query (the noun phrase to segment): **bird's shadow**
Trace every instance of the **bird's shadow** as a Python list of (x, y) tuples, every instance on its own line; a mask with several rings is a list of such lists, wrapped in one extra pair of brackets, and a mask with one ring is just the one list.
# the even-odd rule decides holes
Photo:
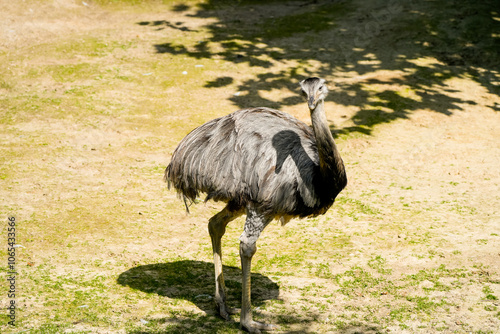
[[(143, 265), (132, 268), (120, 274), (116, 282), (123, 286), (127, 286), (133, 289), (174, 299), (183, 299), (193, 303), (201, 310), (210, 315), (216, 315), (215, 304), (213, 300), (213, 294), (215, 290), (214, 265), (209, 262), (187, 260)], [(256, 307), (271, 299), (278, 299), (279, 291), (279, 286), (269, 278), (257, 273), (252, 273), (252, 304)], [(241, 280), (242, 274), (241, 269), (230, 266), (223, 266), (224, 273), (227, 290), (227, 301), (230, 307), (241, 307)]]
[[(217, 316), (212, 296), (215, 288), (214, 271), (213, 263), (188, 260), (182, 260), (173, 262), (142, 265), (130, 269), (120, 274), (117, 279), (118, 284), (144, 292), (174, 299), (182, 299), (193, 303), (206, 314), (175, 314), (166, 318), (156, 317), (147, 318), (146, 322), (130, 327), (127, 333), (134, 334), (155, 334), (218, 333), (233, 332), (238, 326), (237, 322), (228, 322)], [(279, 286), (268, 277), (257, 273), (252, 273), (252, 304), (254, 312), (268, 300), (277, 300), (279, 295)], [(279, 323), (297, 325), (295, 329), (284, 329), (279, 332), (289, 334), (310, 333), (312, 327), (319, 315), (318, 311), (310, 310), (306, 317), (290, 312), (278, 315)], [(223, 266), (227, 289), (227, 297), (229, 306), (241, 307), (241, 269), (230, 266)], [(382, 333), (380, 328), (375, 325), (360, 325), (353, 326), (349, 325), (334, 333), (341, 334), (371, 334)]]

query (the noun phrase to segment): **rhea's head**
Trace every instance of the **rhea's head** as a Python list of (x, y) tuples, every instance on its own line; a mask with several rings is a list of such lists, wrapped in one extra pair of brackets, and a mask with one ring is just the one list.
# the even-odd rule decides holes
[(311, 77), (300, 82), (300, 86), (302, 91), (302, 93), (307, 100), (308, 106), (311, 111), (315, 109), (319, 101), (323, 101), (328, 93), (328, 89), (325, 83), (325, 80), (317, 77)]

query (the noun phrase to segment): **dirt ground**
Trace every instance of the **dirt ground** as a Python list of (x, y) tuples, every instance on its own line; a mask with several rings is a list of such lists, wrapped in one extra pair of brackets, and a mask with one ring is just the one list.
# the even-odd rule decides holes
[[(16, 218), (16, 327), (8, 325), (8, 314), (1, 314), (0, 332), (20, 333), (239, 333), (238, 321), (227, 323), (217, 317), (212, 306), (213, 278), (211, 246), (205, 223), (222, 207), (222, 203), (198, 203), (187, 216), (182, 202), (162, 181), (164, 170), (177, 143), (195, 126), (243, 107), (263, 106), (281, 109), (310, 124), (309, 113), (297, 90), (298, 82), (309, 75), (327, 78), (331, 92), (326, 102), (327, 116), (347, 169), (349, 184), (325, 216), (293, 221), (284, 227), (273, 222), (260, 238), (253, 266), (253, 301), (256, 319), (280, 325), (279, 333), (499, 333), (500, 322), (500, 13), (493, 1), (438, 4), (427, 1), (359, 1), (221, 2), (121, 1), (25, 0), (16, 2), (0, 1), (0, 133), (2, 240), (7, 241), (8, 217)], [(224, 239), (223, 252), (230, 303), (238, 305), (241, 294), (238, 245), (244, 218), (231, 223)], [(2, 246), (1, 274), (9, 276), (7, 248)], [(6, 308), (11, 300), (4, 280), (0, 307)]]

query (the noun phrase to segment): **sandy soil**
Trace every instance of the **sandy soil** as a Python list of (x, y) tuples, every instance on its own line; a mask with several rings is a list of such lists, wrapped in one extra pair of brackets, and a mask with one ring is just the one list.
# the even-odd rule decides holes
[[(475, 77), (465, 70), (468, 63), (454, 67), (438, 56), (417, 56), (410, 31), (401, 31), (401, 40), (379, 33), (372, 44), (390, 43), (403, 54), (414, 55), (402, 69), (389, 62), (393, 48), (384, 53), (375, 47), (345, 68), (335, 60), (326, 61), (320, 50), (303, 68), (299, 59), (269, 59), (263, 54), (251, 59), (272, 64), (252, 67), (238, 59), (230, 61), (214, 39), (211, 53), (203, 57), (194, 52), (200, 36), (207, 38), (222, 21), (242, 19), (246, 12), (218, 9), (220, 15), (203, 16), (193, 7), (176, 11), (155, 2), (137, 7), (101, 6), (91, 1), (46, 1), (0, 2), (0, 57), (5, 60), (0, 85), (2, 121), (2, 216), (12, 215), (27, 223), (20, 229), (22, 273), (22, 329), (36, 330), (45, 324), (62, 322), (66, 331), (133, 332), (140, 319), (175, 319), (180, 313), (185, 323), (171, 322), (177, 331), (187, 333), (205, 320), (188, 321), (189, 317), (215, 316), (207, 305), (176, 297), (175, 288), (148, 298), (137, 286), (129, 302), (117, 278), (128, 270), (153, 263), (169, 264), (176, 259), (211, 262), (206, 220), (220, 208), (219, 204), (196, 205), (191, 216), (184, 215), (182, 202), (162, 184), (162, 173), (177, 142), (196, 125), (244, 106), (262, 105), (280, 108), (309, 123), (309, 113), (294, 91), (298, 76), (317, 73), (330, 81), (331, 95), (325, 107), (348, 171), (349, 184), (336, 205), (326, 215), (315, 220), (295, 220), (283, 228), (273, 223), (260, 240), (256, 271), (279, 287), (279, 292), (256, 286), (262, 307), (257, 315), (283, 325), (280, 332), (341, 333), (496, 333), (500, 327), (500, 106), (498, 69), (471, 64), (482, 74)], [(107, 285), (91, 291), (108, 296), (102, 312), (116, 312), (101, 322), (76, 314), (55, 316), (72, 305), (55, 287), (67, 277), (74, 277), (80, 272), (87, 279), (102, 275)], [(385, 6), (378, 0), (372, 4), (353, 3), (354, 11), (338, 23), (340, 31)], [(343, 282), (355, 276), (356, 268), (362, 268), (385, 281), (352, 288), (354, 293), (342, 295)], [(227, 266), (238, 266), (237, 239), (243, 223), (240, 219), (230, 227), (225, 246)], [(446, 300), (446, 306), (433, 306), (432, 310), (397, 320), (396, 310), (411, 310), (417, 297), (436, 302)], [(58, 81), (54, 67), (84, 64), (94, 77), (78, 77), (66, 71)], [(65, 52), (66, 45), (96, 39), (95, 54)], [(283, 45), (301, 42), (287, 35), (277, 43), (259, 41), (270, 50), (288, 50)], [(347, 33), (323, 45), (326, 51), (357, 36)], [(163, 42), (180, 43), (183, 37), (188, 48), (179, 56)], [(277, 255), (290, 258), (290, 272), (270, 260)], [(294, 7), (277, 3), (269, 12), (294, 11)], [(413, 286), (408, 278), (423, 271), (435, 273), (426, 279), (415, 278)], [(66, 101), (72, 90), (84, 88), (92, 91)], [(425, 12), (426, 4), (413, 0), (411, 10)], [(38, 294), (34, 292), (47, 276), (54, 277)], [(235, 51), (250, 59), (243, 46)], [(297, 76), (288, 75), (289, 68), (296, 68)], [(452, 74), (440, 80), (449, 67)], [(228, 276), (236, 283), (237, 272)], [(1, 331), (13, 329), (2, 323)], [(433, 72), (426, 78), (422, 69)], [(371, 120), (374, 113), (382, 120)], [(2, 308), (9, 302), (2, 297)], [(219, 87), (213, 83), (230, 82)], [(37, 102), (41, 107), (28, 109)], [(160, 303), (165, 309), (153, 309)], [(188, 67), (188, 77), (181, 74)]]

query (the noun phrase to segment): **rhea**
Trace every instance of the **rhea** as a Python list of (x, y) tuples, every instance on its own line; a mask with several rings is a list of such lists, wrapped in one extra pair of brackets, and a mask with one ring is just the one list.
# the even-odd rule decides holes
[(336, 197), (347, 184), (347, 180), (344, 165), (327, 122), (323, 102), (328, 92), (324, 79), (313, 77), (300, 81), (300, 87), (310, 111), (312, 127), (281, 111), (262, 107), (239, 110), (223, 117), (212, 120), (196, 128), (183, 139), (175, 150), (170, 163), (165, 171), (165, 180), (181, 194), (188, 211), (188, 202), (192, 202), (202, 193), (207, 194), (206, 200), (223, 201), (227, 203), (224, 209), (209, 219), (208, 228), (212, 243), (215, 269), (215, 301), (219, 314), (228, 321), (231, 314), (236, 314), (239, 310), (228, 306), (226, 302), (226, 291), (222, 268), (221, 239), (229, 222), (246, 213), (245, 224), (240, 239), (240, 253), (242, 272), (242, 299), (240, 319), (241, 328), (252, 333), (258, 333), (262, 330), (273, 330), (276, 326), (253, 321), (251, 306), (251, 260), (257, 249), (257, 241), (264, 228), (274, 219), (280, 219), (284, 226), (292, 217), (308, 217), (323, 214), (331, 207)]

